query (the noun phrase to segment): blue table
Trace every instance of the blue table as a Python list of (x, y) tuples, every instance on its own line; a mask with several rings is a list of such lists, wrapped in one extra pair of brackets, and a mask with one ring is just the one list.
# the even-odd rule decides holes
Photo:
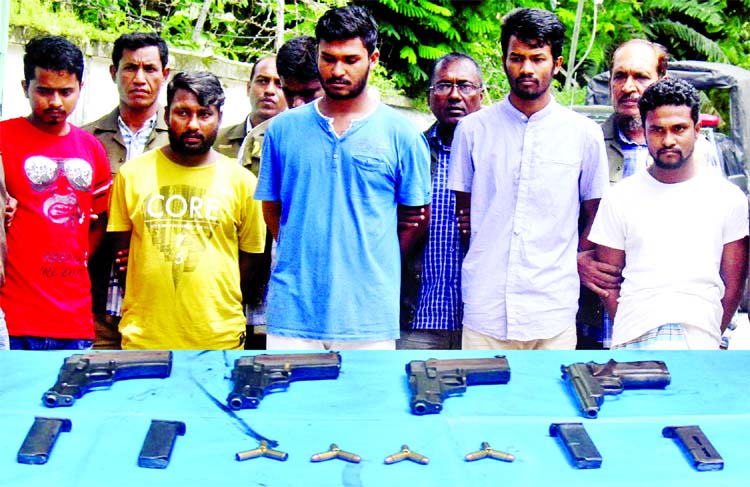
[[(694, 485), (727, 486), (745, 485), (750, 477), (750, 457), (747, 440), (750, 429), (750, 352), (506, 352), (512, 373), (509, 384), (470, 386), (464, 395), (447, 398), (439, 415), (414, 416), (409, 411), (405, 363), (417, 359), (492, 357), (489, 352), (342, 352), (342, 368), (338, 380), (293, 382), (288, 390), (267, 395), (256, 410), (241, 410), (236, 414), (260, 434), (279, 442), (278, 449), (290, 454), (286, 463), (262, 457), (238, 463), (234, 453), (257, 447), (258, 442), (246, 434), (238, 423), (214, 404), (195, 382), (223, 402), (231, 389), (230, 375), (234, 359), (254, 352), (175, 352), (171, 377), (116, 382), (110, 389), (89, 392), (69, 408), (44, 408), (40, 398), (53, 385), (64, 359), (73, 352), (0, 352), (0, 433), (0, 486), (162, 487), (221, 486), (384, 486), (552, 485), (559, 487), (584, 485), (686, 487)], [(619, 361), (664, 360), (672, 375), (672, 383), (664, 390), (634, 390), (606, 399), (597, 420), (583, 419), (560, 377), (560, 365), (588, 361), (607, 362), (611, 357)], [(663, 426), (699, 424), (726, 462), (723, 472), (696, 472), (673, 440), (661, 437)], [(73, 431), (61, 434), (46, 465), (17, 464), (16, 454), (36, 416), (70, 418)], [(137, 457), (152, 419), (185, 421), (186, 436), (177, 438), (169, 467), (162, 470), (138, 468)], [(573, 469), (556, 438), (549, 437), (550, 422), (582, 422), (604, 458), (599, 470)], [(488, 459), (466, 463), (463, 457), (486, 441), (494, 448), (517, 456), (511, 464)], [(331, 443), (363, 457), (359, 465), (338, 460), (312, 464), (310, 455), (327, 450)], [(386, 466), (382, 460), (405, 445), (431, 459), (428, 465), (405, 462)]]

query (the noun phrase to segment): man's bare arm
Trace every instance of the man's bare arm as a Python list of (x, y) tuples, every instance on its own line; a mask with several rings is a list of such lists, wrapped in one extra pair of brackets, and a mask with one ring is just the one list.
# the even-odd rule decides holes
[(264, 220), (274, 239), (278, 241), (278, 236), (280, 225), (280, 220), (282, 212), (282, 206), (281, 202), (275, 201), (262, 201), (262, 209)]
[(463, 244), (465, 249), (469, 246), (471, 231), (470, 213), (471, 207), (471, 193), (458, 191), (454, 191), (456, 206), (456, 215), (460, 238)]
[(264, 253), (250, 253), (239, 251), (239, 259), (240, 281), (241, 289), (243, 297), (243, 302), (247, 302), (252, 290), (251, 287), (253, 279), (263, 263), (264, 257)]
[(579, 237), (579, 251), (584, 251), (594, 249), (594, 244), (588, 240), (588, 237), (595, 217), (599, 207), (600, 199), (592, 199), (583, 201), (580, 208), (582, 224), (582, 228)]
[[(595, 245), (596, 256), (596, 260), (600, 262), (620, 269), (624, 268), (625, 262), (625, 252), (622, 250), (615, 249), (601, 245)], [(620, 291), (619, 286), (608, 291), (608, 293), (601, 298), (611, 319), (615, 317), (617, 310)]]
[(618, 289), (621, 281), (621, 268), (596, 260), (596, 250), (587, 250), (578, 252), (577, 261), (579, 277), (582, 285), (588, 288), (602, 298), (606, 298), (609, 292), (614, 289)]
[(738, 307), (742, 294), (748, 270), (748, 236), (739, 240), (725, 244), (723, 248), (722, 257), (720, 267), (720, 275), (725, 286), (725, 290), (724, 295), (721, 301), (723, 312), (721, 327), (722, 332), (726, 329)]
[(102, 242), (106, 234), (107, 222), (108, 222), (107, 213), (104, 212), (100, 214), (92, 214), (90, 219), (89, 228), (89, 255), (94, 255)]
[(120, 287), (125, 288), (127, 267), (128, 263), (130, 242), (132, 231), (127, 231), (125, 232), (110, 232), (109, 235), (112, 241), (114, 255), (117, 268)]
[(412, 252), (418, 240), (422, 237), (429, 227), (431, 211), (431, 204), (420, 206), (414, 206), (398, 205), (398, 226), (397, 230), (401, 253), (402, 256), (407, 255)]

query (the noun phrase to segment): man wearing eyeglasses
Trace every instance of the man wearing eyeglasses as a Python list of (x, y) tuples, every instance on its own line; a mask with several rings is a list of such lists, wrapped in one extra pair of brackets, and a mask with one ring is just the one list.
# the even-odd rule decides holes
[(450, 148), (456, 126), (463, 117), (480, 109), (483, 98), (481, 69), (474, 59), (465, 54), (453, 52), (440, 58), (433, 65), (428, 92), (428, 104), (437, 121), (424, 133), (431, 148), (432, 208), (428, 233), (419, 241), (416, 252), (403, 259), (401, 295), (401, 337), (396, 344), (399, 349), (460, 349), (462, 310), (460, 272), (467, 246), (462, 244), (456, 217), (454, 193), (448, 189), (447, 183)]
[[(579, 286), (576, 258), (578, 249), (589, 249), (593, 247), (587, 236), (601, 197), (608, 185), (608, 167), (602, 131), (595, 122), (556, 103), (551, 92), (552, 79), (561, 69), (565, 27), (553, 13), (539, 9), (515, 9), (503, 19), (501, 39), (504, 67), (511, 89), (510, 95), (497, 104), (465, 117), (457, 127), (451, 151), (448, 186), (456, 192), (456, 204), (459, 209), (470, 209), (470, 245), (462, 267), (462, 297), (464, 304), (462, 349), (573, 349), (576, 345), (576, 316)], [(579, 214), (584, 228), (579, 236)]]

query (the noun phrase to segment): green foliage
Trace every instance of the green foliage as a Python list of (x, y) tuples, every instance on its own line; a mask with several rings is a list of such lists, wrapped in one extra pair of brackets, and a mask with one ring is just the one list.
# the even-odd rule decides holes
[(643, 31), (647, 37), (660, 43), (668, 48), (673, 58), (678, 59), (693, 59), (725, 62), (727, 58), (721, 47), (712, 37), (721, 33), (726, 20), (725, 11), (727, 0), (688, 0), (680, 2), (674, 2), (663, 0), (645, 0), (644, 5), (644, 17), (649, 19), (643, 26)]
[[(552, 8), (568, 28), (564, 54), (567, 63), (578, 0), (354, 0), (370, 9), (380, 26), (381, 65), (373, 73), (374, 83), (387, 83), (387, 92), (403, 90), (410, 96), (422, 99), (430, 69), (435, 59), (452, 51), (467, 52), (482, 65), (488, 98), (494, 101), (508, 92), (508, 86), (502, 66), (500, 32), (502, 16), (516, 7)], [(239, 61), (248, 61), (275, 50), (277, 0), (213, 0), (200, 36), (194, 41), (193, 34), (204, 0), (64, 0), (50, 3), (43, 0), (11, 0), (13, 25), (28, 25), (47, 32), (61, 33), (82, 39), (112, 40), (122, 33), (137, 30), (151, 30), (160, 33), (171, 45), (215, 54)], [(590, 77), (607, 69), (612, 52), (618, 44), (635, 37), (651, 39), (667, 46), (673, 58), (723, 61), (750, 68), (750, 0), (608, 0), (597, 7), (596, 32), (591, 32), (594, 21), (594, 0), (585, 0), (576, 62), (581, 64), (575, 74), (576, 86), (584, 86)], [(329, 7), (347, 4), (346, 0), (284, 0), (284, 38), (313, 34), (317, 20)], [(575, 88), (569, 92), (556, 94), (560, 101), (580, 103), (582, 90)], [(585, 60), (580, 60), (593, 35), (595, 40)], [(556, 89), (565, 81), (562, 74), (556, 81)]]
[(675, 12), (679, 12), (690, 18), (702, 21), (707, 26), (713, 28), (717, 28), (721, 26), (724, 20), (721, 12), (726, 5), (726, 1), (718, 0), (687, 1), (675, 2), (671, 0), (651, 0), (648, 4), (649, 9), (658, 9), (663, 11), (668, 14)]
[(701, 34), (689, 26), (676, 21), (668, 20), (663, 20), (649, 23), (645, 30), (651, 38), (667, 37), (675, 40), (672, 46), (673, 51), (676, 46), (687, 44), (693, 52), (700, 53), (707, 61), (726, 62), (727, 58), (721, 48), (716, 42)]
[(74, 13), (66, 11), (54, 11), (49, 4), (43, 0), (11, 0), (10, 9), (10, 24), (16, 26), (25, 26), (41, 32), (45, 32), (55, 35), (65, 35), (75, 40), (100, 40), (107, 41), (114, 40), (114, 36), (80, 20)]
[(411, 95), (417, 95), (423, 92), (428, 79), (428, 73), (433, 61), (443, 55), (455, 50), (469, 52), (471, 43), (478, 41), (477, 36), (482, 36), (497, 30), (494, 14), (487, 16), (476, 15), (480, 2), (466, 2), (447, 0), (366, 0), (355, 2), (367, 7), (379, 23), (381, 42), (381, 61), (393, 74), (393, 81)]

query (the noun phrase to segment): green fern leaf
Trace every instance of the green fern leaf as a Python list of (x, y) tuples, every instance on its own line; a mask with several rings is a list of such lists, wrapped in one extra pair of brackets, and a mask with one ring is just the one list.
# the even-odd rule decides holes
[(714, 41), (701, 34), (694, 29), (679, 22), (668, 20), (662, 20), (645, 25), (652, 38), (657, 36), (653, 34), (658, 34), (676, 40), (687, 42), (691, 48), (705, 56), (707, 60), (718, 62), (726, 62), (727, 58), (719, 45)]
[(425, 10), (436, 15), (446, 17), (452, 17), (452, 11), (440, 5), (424, 0), (418, 0), (418, 4)]
[(417, 56), (414, 50), (411, 46), (404, 46), (401, 50), (399, 54), (400, 58), (407, 60), (410, 65), (416, 65), (417, 61)]

